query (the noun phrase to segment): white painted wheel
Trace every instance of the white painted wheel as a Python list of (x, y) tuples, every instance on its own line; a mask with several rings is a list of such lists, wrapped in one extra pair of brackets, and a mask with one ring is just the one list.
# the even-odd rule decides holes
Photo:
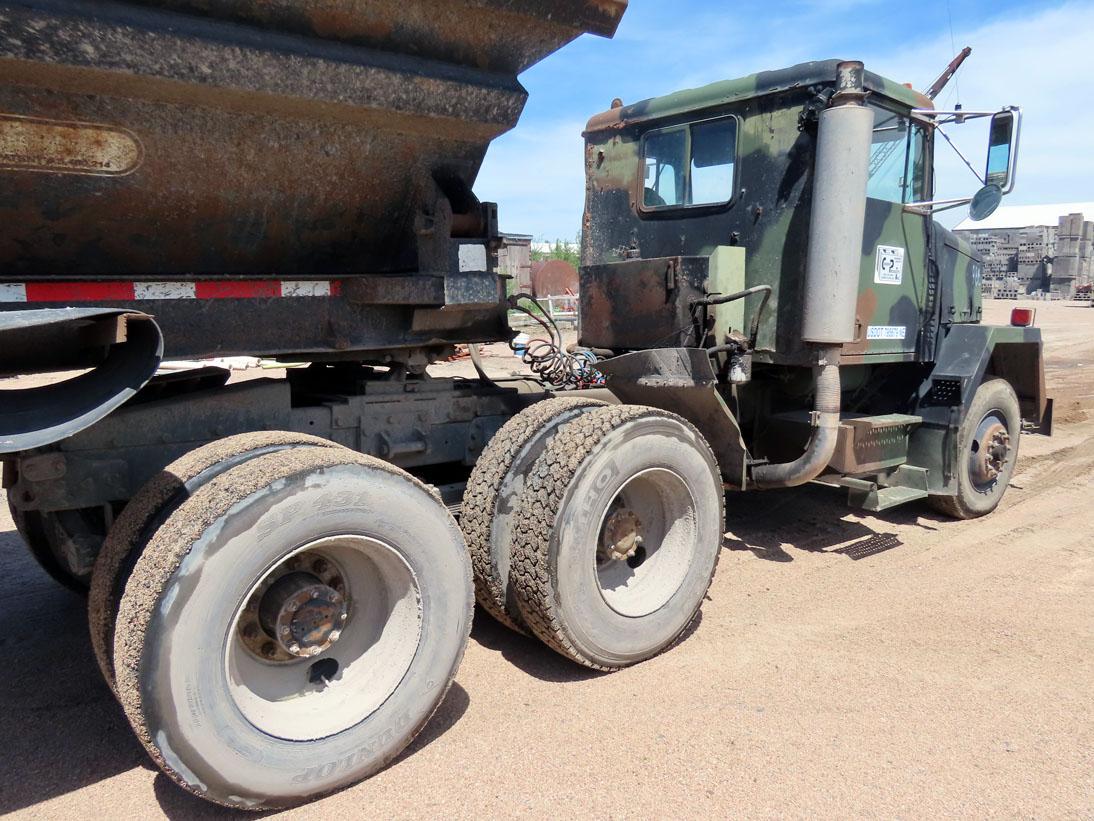
[(356, 782), (385, 766), (413, 739), (443, 699), (460, 663), (470, 628), (473, 599), (470, 564), (461, 532), (442, 502), (426, 486), (392, 465), (340, 448), (298, 447), (251, 458), (204, 483), (156, 525), (128, 579), (118, 612), (113, 652), (118, 697), (138, 737), (165, 772), (188, 790), (219, 804), (252, 809), (292, 806)]
[(408, 670), (421, 642), (421, 592), (413, 569), (392, 546), (380, 540), (356, 534), (342, 534), (311, 541), (282, 560), (255, 584), (236, 614), (235, 628), (225, 647), (225, 671), (233, 701), (250, 723), (262, 732), (284, 739), (302, 741), (327, 737), (353, 727), (377, 709), (396, 689)]

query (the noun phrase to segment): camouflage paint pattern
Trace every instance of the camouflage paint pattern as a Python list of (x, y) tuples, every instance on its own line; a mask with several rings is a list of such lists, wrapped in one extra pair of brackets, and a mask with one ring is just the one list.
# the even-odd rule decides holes
[[(609, 110), (590, 119), (586, 132), (587, 195), (583, 238), (583, 264), (590, 265), (623, 260), (711, 254), (718, 247), (740, 245), (747, 250), (746, 286), (771, 285), (773, 292), (759, 332), (756, 361), (777, 364), (808, 364), (811, 353), (800, 337), (807, 236), (809, 228), (816, 130), (808, 116), (823, 106), (823, 94), (832, 92), (838, 61), (830, 60), (749, 76)], [(864, 235), (857, 340), (845, 348), (847, 359), (868, 362), (906, 361), (926, 352), (937, 313), (937, 285), (930, 269), (931, 219), (904, 211), (902, 204), (871, 198), (868, 203)], [(654, 129), (726, 116), (738, 118), (734, 192), (728, 204), (645, 212), (640, 206), (643, 189), (642, 134)], [(867, 72), (865, 84), (873, 104), (901, 114), (933, 106), (930, 100), (911, 89)], [(876, 281), (880, 247), (901, 250), (903, 258), (898, 282)], [(962, 251), (954, 249), (939, 261), (946, 265), (970, 265)], [(975, 306), (949, 321), (976, 321)], [(583, 340), (595, 345), (596, 328), (583, 325)], [(749, 297), (745, 313), (749, 317), (759, 304), (759, 297)], [(976, 288), (964, 293), (966, 301), (978, 299)], [(928, 177), (921, 193), (929, 197), (931, 185)]]
[[(590, 119), (586, 132), (586, 206), (583, 225), (581, 342), (618, 351), (683, 346), (711, 347), (727, 343), (726, 326), (734, 328), (732, 343), (744, 338), (762, 297), (710, 307), (713, 317), (688, 309), (697, 293), (726, 293), (764, 285), (772, 288), (754, 348), (751, 382), (730, 385), (723, 354), (718, 389), (746, 443), (748, 460), (789, 461), (799, 456), (806, 443), (816, 350), (801, 340), (807, 245), (811, 218), (818, 115), (835, 91), (838, 61), (833, 60), (762, 73), (609, 110)], [(1024, 420), (1043, 425), (1052, 416), (1045, 395), (1039, 329), (981, 326), (981, 261), (968, 243), (905, 204), (933, 198), (931, 121), (910, 112), (934, 107), (930, 100), (911, 89), (866, 71), (867, 103), (875, 112), (870, 185), (865, 213), (854, 341), (843, 347), (841, 358), (842, 410), (847, 418), (904, 415), (911, 420), (906, 466), (935, 493), (954, 494), (957, 481), (950, 456), (959, 426), (982, 379), (1000, 376), (1015, 387)], [(673, 206), (688, 193), (683, 180), (712, 165), (725, 168), (730, 154), (700, 146), (695, 163), (696, 123), (731, 117), (737, 122), (733, 175), (724, 174), (725, 201), (714, 205)], [(667, 150), (647, 181), (643, 135), (670, 128), (653, 139), (684, 146)], [(713, 260), (732, 250), (739, 263), (732, 277), (715, 277)], [(694, 271), (707, 256), (713, 261), (705, 277), (665, 276), (686, 260)], [(647, 184), (659, 188), (648, 201)]]

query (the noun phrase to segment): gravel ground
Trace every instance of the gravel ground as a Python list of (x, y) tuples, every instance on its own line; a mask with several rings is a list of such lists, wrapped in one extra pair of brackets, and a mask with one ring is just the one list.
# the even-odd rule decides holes
[[(394, 765), (368, 782), (285, 816), (449, 817), (582, 815), (596, 817), (977, 816), (1094, 818), (1094, 492), (1094, 310), (1056, 303), (1036, 306), (1047, 339), (1048, 385), (1057, 402), (1057, 435), (1023, 438), (1019, 469), (1000, 509), (985, 521), (948, 522), (918, 504), (875, 516), (847, 509), (839, 493), (819, 486), (729, 498), (726, 546), (701, 620), (687, 640), (657, 659), (611, 676), (584, 671), (479, 614), (457, 682), (426, 731)], [(0, 514), (0, 685), (0, 814), (42, 818), (188, 818), (226, 814), (178, 790), (149, 762), (99, 675), (89, 646), (83, 600), (53, 585), (22, 550), (5, 512)], [(1004, 321), (1013, 303), (988, 303), (988, 321)]]

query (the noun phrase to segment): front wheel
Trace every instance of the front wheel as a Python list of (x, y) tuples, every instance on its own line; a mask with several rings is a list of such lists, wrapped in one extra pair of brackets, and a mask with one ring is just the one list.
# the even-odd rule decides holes
[(928, 501), (937, 510), (954, 518), (965, 519), (975, 518), (992, 512), (999, 504), (1008, 486), (1016, 464), (1021, 426), (1019, 401), (1011, 385), (1002, 379), (991, 379), (978, 387), (954, 442), (953, 463), (957, 481), (957, 493), (951, 496), (931, 496)]
[(118, 697), (138, 737), (167, 774), (186, 788), (216, 803), (252, 809), (292, 806), (362, 779), (389, 763), (415, 736), (440, 703), (458, 668), (468, 638), (473, 600), (469, 559), (460, 530), (437, 496), (408, 474), (374, 459), (339, 448), (300, 447), (253, 458), (208, 481), (166, 517), (146, 543), (126, 585), (118, 612), (114, 649)]

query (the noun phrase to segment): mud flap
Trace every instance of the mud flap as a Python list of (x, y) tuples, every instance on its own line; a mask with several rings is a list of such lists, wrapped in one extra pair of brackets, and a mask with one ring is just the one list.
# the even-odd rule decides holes
[(21, 389), (0, 390), (0, 453), (13, 453), (52, 444), (94, 424), (131, 398), (155, 373), (163, 354), (162, 333), (150, 316), (139, 312), (101, 308), (67, 309), (0, 311), (0, 375), (84, 369), (91, 368), (76, 376), (44, 386)]
[(717, 390), (717, 379), (706, 351), (696, 348), (668, 348), (634, 352), (597, 363), (596, 367), (606, 377), (606, 387), (624, 403), (646, 405), (675, 413), (685, 418), (699, 430), (711, 446), (727, 484), (739, 489), (744, 489), (748, 455), (738, 423)]

